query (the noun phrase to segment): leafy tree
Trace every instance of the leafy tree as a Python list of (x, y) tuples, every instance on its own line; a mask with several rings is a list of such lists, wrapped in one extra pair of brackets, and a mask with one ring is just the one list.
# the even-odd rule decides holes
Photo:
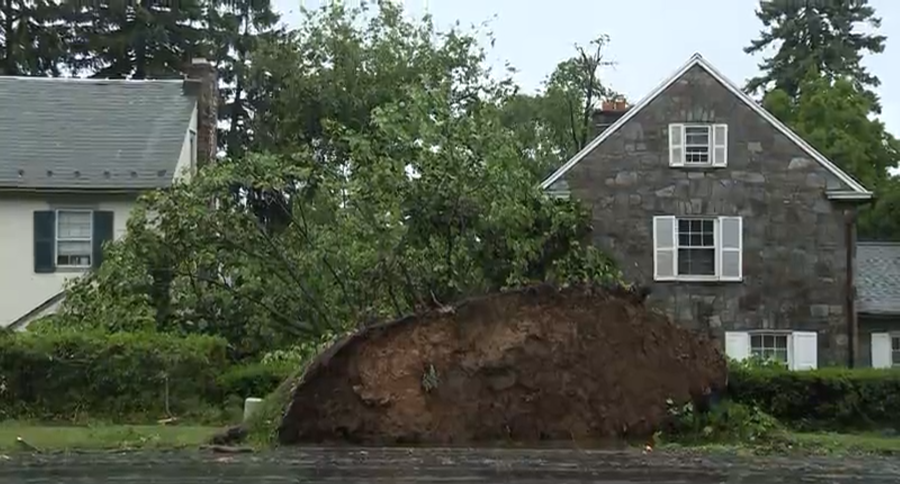
[(576, 45), (576, 55), (558, 64), (546, 81), (542, 91), (534, 95), (516, 93), (507, 100), (503, 107), (504, 124), (517, 132), (522, 144), (523, 155), (536, 161), (534, 170), (542, 178), (557, 168), (563, 162), (573, 156), (585, 146), (595, 134), (592, 130), (593, 114), (602, 100), (621, 96), (600, 81), (599, 69), (615, 64), (605, 59), (603, 50), (609, 41), (608, 36), (603, 35), (591, 41), (588, 48)]
[(199, 26), (203, 20), (204, 4), (199, 0), (180, 0), (176, 2), (153, 0), (124, 1), (119, 0), (98, 0), (94, 2), (74, 2), (70, 22), (75, 26), (76, 40), (73, 44), (74, 59), (71, 64), (77, 71), (90, 73), (96, 78), (129, 78), (133, 79), (182, 78), (183, 67), (193, 57), (208, 57), (203, 32)]
[(284, 34), (283, 28), (278, 25), (279, 15), (275, 13), (269, 0), (239, 0), (219, 3), (209, 8), (208, 33), (214, 49), (214, 58), (217, 66), (220, 85), (219, 119), (227, 122), (227, 127), (219, 129), (218, 139), (220, 148), (224, 149), (228, 157), (234, 158), (244, 153), (251, 137), (250, 124), (260, 94), (266, 93), (247, 92), (255, 86), (251, 79), (250, 56), (256, 49), (260, 39), (271, 42)]
[(61, 20), (64, 14), (64, 7), (58, 0), (0, 0), (0, 75), (22, 75), (29, 76), (60, 75), (60, 68), (66, 58), (66, 43), (69, 38), (68, 28)]
[(776, 55), (764, 59), (759, 67), (765, 74), (748, 80), (746, 88), (749, 92), (767, 91), (771, 89), (780, 89), (792, 97), (797, 96), (804, 76), (811, 68), (830, 78), (849, 78), (854, 87), (870, 97), (874, 111), (880, 111), (875, 94), (866, 89), (879, 86), (880, 81), (861, 64), (863, 52), (882, 53), (885, 46), (886, 36), (857, 31), (858, 24), (867, 24), (875, 28), (879, 27), (881, 22), (867, 0), (761, 0), (757, 15), (765, 27), (760, 36), (744, 49), (746, 53), (757, 54), (780, 43)]
[[(399, 17), (395, 8), (387, 4), (367, 25), (352, 22), (353, 13), (333, 5), (312, 17), (303, 34), (265, 53), (266, 58), (303, 62), (302, 76), (290, 73), (298, 64), (287, 64), (274, 73), (276, 82), (302, 90), (278, 94), (261, 122), (272, 142), (272, 152), (251, 153), (235, 161), (206, 167), (193, 182), (143, 198), (124, 239), (110, 246), (99, 271), (72, 284), (62, 311), (63, 324), (219, 334), (229, 339), (235, 360), (376, 320), (396, 317), (429, 307), (438, 307), (464, 296), (535, 281), (615, 281), (619, 277), (611, 262), (594, 248), (581, 245), (590, 233), (589, 217), (577, 203), (552, 199), (539, 190), (529, 160), (521, 158), (518, 136), (503, 124), (501, 108), (514, 91), (508, 82), (492, 80), (481, 68), (483, 57), (472, 37), (453, 31), (437, 35), (429, 23), (413, 24)], [(284, 220), (276, 229), (250, 205), (247, 193), (265, 194)], [(161, 270), (172, 276), (163, 292), (153, 288)], [(210, 199), (217, 199), (217, 209), (209, 210)]]
[(883, 122), (869, 117), (873, 101), (848, 78), (833, 80), (811, 69), (798, 88), (798, 96), (792, 99), (786, 91), (776, 90), (768, 94), (764, 101), (766, 108), (788, 125), (830, 159), (869, 188), (874, 190), (878, 199), (874, 205), (862, 210), (859, 228), (860, 238), (900, 238), (900, 231), (896, 231), (897, 205), (900, 200), (897, 181), (890, 177), (888, 170), (896, 165), (900, 157), (900, 144), (894, 136), (887, 132)]

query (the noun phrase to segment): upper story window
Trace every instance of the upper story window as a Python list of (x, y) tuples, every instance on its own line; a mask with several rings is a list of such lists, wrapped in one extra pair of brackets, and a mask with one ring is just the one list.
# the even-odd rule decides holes
[(658, 281), (742, 281), (742, 217), (732, 217), (682, 218), (671, 216), (655, 216), (653, 220), (653, 244), (654, 279)]
[(114, 214), (110, 211), (95, 210), (79, 208), (62, 208), (56, 210), (34, 211), (33, 218), (34, 273), (52, 273), (58, 270), (75, 270), (80, 271), (98, 267), (102, 260), (102, 247), (105, 242), (114, 239)]
[(722, 167), (727, 166), (728, 143), (728, 130), (726, 124), (669, 124), (669, 164), (673, 167)]

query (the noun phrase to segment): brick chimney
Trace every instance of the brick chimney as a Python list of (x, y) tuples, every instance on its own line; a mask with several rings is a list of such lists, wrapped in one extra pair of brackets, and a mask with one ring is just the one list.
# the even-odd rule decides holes
[(603, 101), (600, 109), (594, 111), (593, 115), (592, 124), (593, 131), (591, 136), (596, 137), (625, 114), (631, 108), (623, 98), (608, 99)]
[(216, 160), (217, 150), (218, 99), (217, 76), (217, 71), (211, 62), (203, 58), (194, 58), (186, 70), (185, 91), (197, 96), (198, 101), (197, 108), (197, 165), (201, 167)]

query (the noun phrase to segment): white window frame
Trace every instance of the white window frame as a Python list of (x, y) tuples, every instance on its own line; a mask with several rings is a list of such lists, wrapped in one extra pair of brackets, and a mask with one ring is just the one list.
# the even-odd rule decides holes
[[(93, 215), (93, 210), (85, 209), (55, 209), (55, 216), (54, 245), (54, 266), (58, 268), (71, 269), (84, 269), (92, 267), (94, 262), (93, 245), (94, 224)], [(90, 222), (89, 236), (86, 238), (60, 238), (60, 221), (62, 213), (88, 214)], [(88, 242), (92, 250), (88, 255), (89, 259), (89, 263), (85, 265), (60, 264), (58, 259), (59, 253), (59, 242)]]
[[(793, 358), (791, 347), (791, 336), (790, 332), (778, 331), (749, 331), (750, 343), (749, 353), (751, 357), (756, 356), (755, 350), (759, 349), (763, 351), (770, 349), (773, 351), (781, 350), (779, 349), (776, 341), (772, 347), (765, 346), (764, 341), (765, 337), (784, 338), (784, 347), (785, 359), (783, 363), (791, 365)], [(755, 347), (753, 345), (753, 339), (757, 337), (763, 339), (763, 346)], [(782, 360), (774, 360), (780, 362)]]
[[(779, 336), (783, 335), (787, 337), (787, 365), (789, 370), (800, 371), (818, 368), (818, 333), (813, 331), (775, 330), (759, 330), (733, 331), (725, 331), (725, 352), (729, 357), (739, 360), (744, 360), (752, 357), (752, 336)], [(797, 350), (803, 354), (798, 361)], [(815, 344), (807, 346), (811, 341)]]
[[(673, 123), (668, 126), (669, 156), (669, 166), (673, 168), (701, 169), (716, 168), (725, 168), (728, 164), (728, 125), (711, 123)], [(687, 130), (701, 129), (707, 132), (707, 143), (703, 145), (692, 144), (690, 147), (705, 146), (707, 150), (707, 162), (688, 162)]]
[[(720, 221), (718, 217), (704, 217), (700, 216), (694, 217), (691, 216), (687, 217), (675, 217), (675, 264), (676, 278), (679, 280), (692, 280), (703, 281), (718, 280), (721, 271), (719, 262), (720, 244)], [(708, 275), (698, 274), (679, 274), (679, 257), (681, 249), (696, 249), (711, 250), (713, 257), (713, 274)], [(680, 237), (680, 221), (691, 221), (689, 220), (712, 221), (713, 243), (712, 247), (700, 246), (681, 246)]]
[[(684, 167), (708, 167), (713, 165), (713, 148), (714, 144), (713, 135), (713, 126), (706, 124), (683, 124), (682, 134), (683, 138), (682, 143), (683, 148), (682, 153), (682, 162)], [(702, 130), (706, 131), (707, 141), (706, 145), (692, 144), (688, 144), (688, 130)], [(689, 161), (688, 156), (688, 147), (706, 147), (706, 161), (701, 162)]]

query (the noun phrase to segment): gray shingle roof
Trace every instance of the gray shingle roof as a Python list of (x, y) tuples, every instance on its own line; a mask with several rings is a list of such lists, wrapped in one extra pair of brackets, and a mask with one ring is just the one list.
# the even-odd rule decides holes
[(0, 77), (0, 188), (148, 189), (170, 184), (185, 138), (197, 97), (186, 93), (181, 80), (139, 81)]
[(857, 282), (859, 311), (874, 314), (887, 314), (900, 313), (900, 243), (880, 242), (860, 242), (857, 247)]

